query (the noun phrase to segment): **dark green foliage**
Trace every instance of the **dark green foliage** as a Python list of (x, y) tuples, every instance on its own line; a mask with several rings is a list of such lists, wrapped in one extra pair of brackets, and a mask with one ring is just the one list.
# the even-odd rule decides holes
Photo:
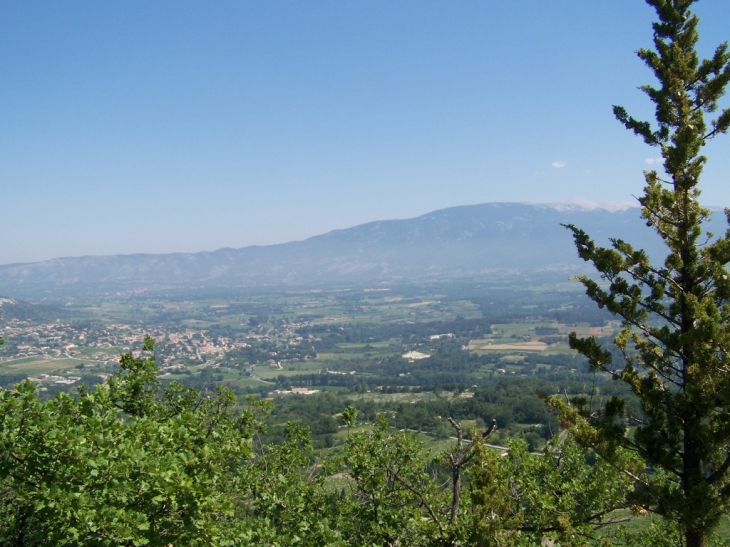
[[(571, 225), (579, 255), (594, 265), (606, 283), (580, 277), (591, 300), (623, 320), (623, 328), (615, 342), (622, 355), (617, 359), (593, 339), (570, 338), (571, 346), (587, 357), (595, 370), (605, 371), (628, 385), (641, 403), (643, 416), (629, 415), (622, 400), (612, 400), (598, 416), (562, 405), (563, 417), (572, 424), (582, 441), (592, 445), (604, 455), (619, 462), (622, 449), (636, 453), (657, 472), (635, 474), (635, 501), (677, 523), (685, 545), (704, 546), (707, 536), (727, 510), (730, 493), (730, 377), (728, 371), (730, 344), (730, 283), (726, 266), (730, 258), (730, 232), (716, 239), (704, 233), (709, 211), (698, 204), (698, 182), (706, 159), (700, 152), (707, 141), (730, 127), (730, 110), (723, 110), (709, 124), (704, 121), (705, 114), (715, 113), (730, 77), (730, 54), (723, 43), (710, 59), (700, 61), (695, 49), (698, 38), (697, 19), (689, 10), (692, 0), (649, 0), (660, 20), (654, 24), (654, 50), (639, 49), (638, 54), (658, 79), (659, 85), (641, 87), (655, 105), (656, 125), (634, 119), (621, 107), (613, 107), (619, 121), (663, 155), (666, 178), (655, 171), (645, 172), (646, 186), (641, 198), (642, 216), (664, 242), (667, 254), (662, 266), (652, 265), (646, 253), (621, 240), (613, 240), (612, 248), (600, 248), (581, 230)], [(626, 420), (638, 427), (633, 438), (625, 435)], [(562, 406), (556, 397), (552, 404)]]

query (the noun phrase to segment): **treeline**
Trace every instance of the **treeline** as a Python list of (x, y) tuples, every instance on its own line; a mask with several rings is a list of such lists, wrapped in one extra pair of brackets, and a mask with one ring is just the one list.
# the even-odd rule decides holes
[[(372, 422), (378, 414), (384, 413), (389, 416), (394, 427), (425, 432), (436, 438), (445, 438), (454, 434), (447, 419), (468, 420), (484, 425), (495, 419), (498, 427), (496, 435), (503, 441), (518, 436), (525, 438), (530, 450), (536, 450), (561, 429), (554, 413), (549, 412), (543, 397), (550, 394), (563, 394), (567, 397), (584, 397), (588, 402), (590, 412), (600, 408), (613, 396), (618, 396), (625, 400), (630, 414), (641, 418), (642, 412), (636, 399), (624, 385), (605, 379), (586, 378), (581, 382), (565, 375), (562, 379), (553, 379), (514, 377), (502, 378), (478, 387), (461, 384), (448, 384), (436, 387), (376, 386), (372, 391), (378, 394), (404, 394), (399, 402), (389, 401), (387, 397), (374, 396), (364, 399), (356, 395), (371, 391), (357, 386), (350, 393), (329, 391), (307, 396), (289, 395), (278, 397), (273, 410), (265, 421), (269, 425), (268, 438), (275, 442), (282, 441), (286, 423), (295, 422), (310, 429), (316, 447), (331, 447), (339, 425), (333, 417), (351, 405), (355, 404), (364, 420)], [(427, 397), (423, 394), (437, 395)]]
[[(274, 379), (279, 389), (288, 389), (293, 386), (330, 387), (340, 387), (350, 389), (360, 389), (363, 385), (367, 391), (384, 385), (400, 387), (417, 386), (429, 389), (440, 386), (472, 386), (496, 379), (503, 373), (504, 354), (496, 352), (479, 354), (463, 350), (461, 343), (455, 337), (436, 341), (416, 347), (420, 350), (429, 352), (430, 358), (414, 360), (404, 359), (400, 353), (407, 350), (403, 347), (393, 355), (378, 359), (370, 357), (344, 359), (333, 363), (331, 371), (291, 376), (281, 375)], [(527, 353), (516, 363), (520, 375), (537, 375), (547, 380), (567, 374), (585, 375), (589, 372), (585, 358), (576, 354), (562, 355), (546, 355), (538, 353)]]
[(327, 340), (327, 348), (339, 343), (362, 343), (377, 342), (395, 339), (407, 344), (427, 340), (432, 335), (454, 333), (461, 338), (469, 339), (480, 338), (492, 333), (490, 325), (495, 321), (485, 318), (477, 318), (469, 319), (458, 317), (452, 321), (437, 321), (371, 325), (360, 323), (355, 324), (333, 325), (325, 324), (308, 326), (297, 329), (297, 333), (303, 336), (312, 335)]

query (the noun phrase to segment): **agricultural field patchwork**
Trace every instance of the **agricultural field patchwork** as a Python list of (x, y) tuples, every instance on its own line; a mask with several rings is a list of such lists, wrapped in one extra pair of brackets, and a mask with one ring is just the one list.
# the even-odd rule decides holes
[(109, 297), (89, 302), (76, 300), (57, 303), (44, 320), (9, 320), (2, 326), (6, 343), (0, 351), (0, 378), (16, 381), (23, 377), (71, 375), (87, 382), (101, 381), (114, 371), (121, 353), (139, 350), (145, 335), (156, 340), (156, 356), (161, 381), (224, 382), (240, 389), (281, 390), (312, 385), (324, 390), (372, 391), (380, 386), (475, 385), (502, 375), (533, 375), (580, 370), (580, 364), (566, 342), (570, 331), (582, 336), (610, 337), (616, 329), (605, 314), (597, 314), (575, 286), (557, 286), (551, 291), (540, 285), (513, 286), (465, 285), (412, 285), (381, 287), (344, 287), (245, 293), (126, 296)]

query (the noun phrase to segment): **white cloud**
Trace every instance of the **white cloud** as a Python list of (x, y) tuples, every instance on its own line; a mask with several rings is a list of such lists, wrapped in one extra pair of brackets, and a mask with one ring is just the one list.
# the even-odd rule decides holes
[(650, 157), (645, 160), (646, 163), (650, 165), (659, 164), (663, 164), (664, 162), (664, 158), (656, 157)]
[(569, 164), (565, 161), (555, 161), (550, 165), (555, 168), (563, 168), (567, 166)]

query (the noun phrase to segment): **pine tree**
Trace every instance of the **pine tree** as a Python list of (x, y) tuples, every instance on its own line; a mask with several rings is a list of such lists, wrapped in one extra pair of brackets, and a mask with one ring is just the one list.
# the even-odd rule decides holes
[[(730, 109), (723, 110), (707, 125), (704, 116), (718, 111), (718, 103), (730, 78), (730, 57), (726, 42), (718, 47), (711, 58), (700, 61), (696, 51), (698, 18), (689, 11), (694, 0), (646, 0), (657, 12), (659, 21), (654, 23), (654, 50), (642, 49), (636, 53), (655, 74), (659, 85), (640, 87), (655, 105), (655, 123), (636, 120), (622, 107), (614, 107), (614, 115), (625, 127), (662, 152), (664, 173), (645, 172), (645, 191), (639, 199), (642, 218), (662, 239), (668, 252), (662, 266), (653, 265), (646, 253), (621, 240), (612, 240), (610, 249), (597, 246), (586, 233), (570, 224), (579, 255), (594, 266), (602, 279), (600, 283), (586, 276), (579, 277), (592, 301), (622, 319), (622, 328), (614, 341), (624, 356), (617, 364), (595, 339), (570, 338), (571, 346), (587, 357), (594, 370), (605, 372), (629, 385), (641, 403), (643, 416), (627, 416), (625, 402), (614, 398), (598, 414), (578, 405), (551, 399), (578, 438), (634, 478), (634, 502), (678, 524), (685, 546), (705, 546), (708, 537), (730, 505), (730, 281), (726, 267), (730, 259), (730, 231), (718, 238), (703, 230), (710, 213), (698, 203), (700, 176), (707, 159), (700, 154), (705, 143), (730, 127)], [(623, 466), (621, 452), (631, 452), (646, 462), (646, 468)], [(627, 424), (637, 426), (632, 436), (627, 434)], [(724, 211), (730, 223), (730, 211)]]

